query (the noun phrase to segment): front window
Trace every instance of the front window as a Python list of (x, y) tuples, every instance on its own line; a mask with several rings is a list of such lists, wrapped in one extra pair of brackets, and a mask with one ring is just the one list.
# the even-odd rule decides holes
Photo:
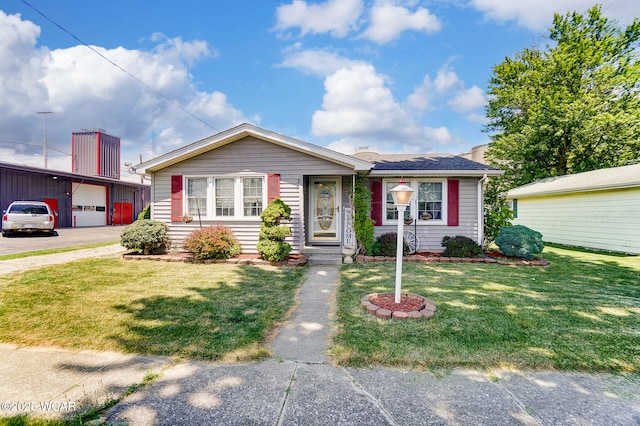
[[(446, 215), (446, 181), (433, 179), (416, 179), (404, 182), (416, 191), (413, 194), (411, 202), (405, 211), (405, 219), (410, 218), (417, 221), (417, 224), (431, 224), (442, 223)], [(385, 180), (384, 183), (386, 202), (384, 209), (383, 224), (393, 224), (397, 223), (398, 217), (398, 212), (393, 202), (392, 189), (401, 183), (399, 180)]]
[(266, 201), (265, 184), (265, 176), (242, 177), (238, 176), (212, 176), (210, 177), (187, 177), (185, 183), (186, 188), (185, 195), (185, 210), (189, 216), (198, 217), (209, 220), (255, 218), (260, 216)]
[(190, 216), (207, 216), (207, 198), (208, 178), (187, 178), (187, 211)]
[(222, 216), (233, 217), (235, 213), (234, 185), (234, 179), (229, 179), (226, 178), (222, 179), (215, 179), (215, 196), (216, 216)]
[(420, 182), (418, 186), (417, 211), (419, 221), (420, 220), (429, 220), (431, 219), (438, 220), (442, 219), (443, 192), (442, 187), (442, 182)]
[[(398, 212), (397, 208), (394, 203), (393, 198), (391, 191), (392, 189), (400, 184), (400, 181), (388, 181), (385, 183), (386, 195), (386, 216), (385, 216), (387, 220), (398, 220)], [(407, 218), (411, 217), (410, 208), (406, 208), (404, 216)], [(412, 187), (411, 182), (405, 182), (407, 186)]]
[(263, 178), (243, 178), (243, 200), (244, 216), (260, 216), (262, 212), (263, 186)]

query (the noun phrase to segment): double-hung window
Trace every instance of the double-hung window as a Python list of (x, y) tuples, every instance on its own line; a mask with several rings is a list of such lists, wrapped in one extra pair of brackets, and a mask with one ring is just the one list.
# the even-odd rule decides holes
[(198, 178), (189, 178), (187, 181), (187, 210), (189, 215), (195, 217), (199, 216), (203, 217), (207, 217), (207, 204), (208, 178)]
[(215, 220), (257, 218), (261, 215), (266, 200), (265, 181), (265, 176), (212, 176), (210, 177), (187, 177), (185, 199), (187, 211), (190, 216), (197, 217), (204, 219)]
[(418, 220), (442, 220), (443, 216), (443, 182), (418, 182), (417, 207), (417, 216)]
[(227, 178), (214, 178), (216, 217), (234, 217), (235, 213), (235, 205), (234, 194), (235, 180)]
[(263, 201), (263, 178), (242, 178), (243, 186), (243, 200), (244, 216), (248, 217), (259, 216), (261, 215), (263, 207), (262, 201)]
[[(418, 225), (425, 224), (433, 224), (442, 223), (446, 216), (446, 180), (430, 179), (415, 179), (404, 182), (409, 186), (414, 189), (411, 202), (405, 211), (405, 218), (410, 218), (416, 220)], [(386, 201), (383, 224), (393, 224), (397, 223), (398, 217), (398, 212), (393, 202), (391, 190), (400, 183), (398, 180), (385, 180), (384, 185)]]
[[(386, 206), (385, 211), (385, 216), (386, 220), (397, 221), (398, 217), (398, 212), (397, 208), (394, 204), (393, 197), (391, 191), (393, 188), (400, 184), (400, 181), (385, 181)], [(409, 208), (407, 208), (404, 215), (406, 219), (407, 218), (411, 217), (411, 212)], [(409, 186), (413, 188), (412, 182), (404, 182)]]

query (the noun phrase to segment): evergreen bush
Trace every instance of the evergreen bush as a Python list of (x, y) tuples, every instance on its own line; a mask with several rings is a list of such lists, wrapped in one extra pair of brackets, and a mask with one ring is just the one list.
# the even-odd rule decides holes
[[(373, 254), (380, 256), (395, 257), (397, 252), (397, 233), (395, 232), (381, 234), (376, 240), (373, 247)], [(403, 255), (406, 255), (408, 252), (408, 247), (405, 240), (403, 246)]]
[(541, 253), (544, 247), (541, 233), (522, 225), (515, 225), (501, 228), (495, 242), (503, 254), (510, 256), (531, 260), (537, 254)]
[(148, 219), (137, 220), (123, 229), (121, 233), (121, 245), (128, 249), (141, 251), (145, 254), (149, 254), (156, 250), (167, 246), (169, 241), (168, 234), (168, 228), (166, 224), (162, 222)]
[(147, 205), (139, 214), (137, 217), (137, 220), (150, 219), (150, 205)]
[(262, 222), (257, 249), (263, 259), (276, 262), (284, 260), (291, 251), (291, 245), (283, 240), (292, 233), (288, 226), (279, 224), (284, 220), (291, 220), (291, 208), (279, 198), (275, 198), (265, 209), (261, 215)]
[(447, 257), (475, 257), (480, 256), (483, 252), (482, 247), (469, 237), (457, 235), (453, 237), (447, 236), (443, 237), (441, 244), (445, 248), (443, 255)]
[(225, 226), (219, 225), (216, 225), (192, 232), (183, 244), (183, 249), (193, 254), (195, 258), (202, 260), (209, 259), (228, 259), (240, 253), (241, 247), (232, 230)]

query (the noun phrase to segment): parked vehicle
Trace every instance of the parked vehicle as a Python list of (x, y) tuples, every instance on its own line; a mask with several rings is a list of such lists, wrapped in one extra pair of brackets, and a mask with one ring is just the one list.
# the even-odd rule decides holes
[(9, 205), (8, 209), (3, 211), (2, 222), (2, 233), (3, 237), (8, 237), (18, 232), (25, 232), (29, 233), (38, 232), (44, 232), (50, 235), (54, 235), (55, 213), (46, 203), (38, 201), (15, 201)]

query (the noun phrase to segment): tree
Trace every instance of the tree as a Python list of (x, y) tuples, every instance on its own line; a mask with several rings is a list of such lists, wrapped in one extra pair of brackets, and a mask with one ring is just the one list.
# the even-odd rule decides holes
[(486, 110), (490, 122), (485, 129), (491, 136), (487, 157), (492, 164), (506, 170), (501, 187), (508, 189), (542, 178), (628, 164), (640, 158), (640, 65), (637, 50), (640, 45), (640, 20), (636, 19), (624, 29), (601, 15), (601, 6), (594, 6), (583, 15), (573, 12), (565, 16), (555, 15), (549, 38), (556, 43), (543, 51), (536, 47), (525, 49), (494, 67), (494, 73), (488, 90), (489, 100)]

